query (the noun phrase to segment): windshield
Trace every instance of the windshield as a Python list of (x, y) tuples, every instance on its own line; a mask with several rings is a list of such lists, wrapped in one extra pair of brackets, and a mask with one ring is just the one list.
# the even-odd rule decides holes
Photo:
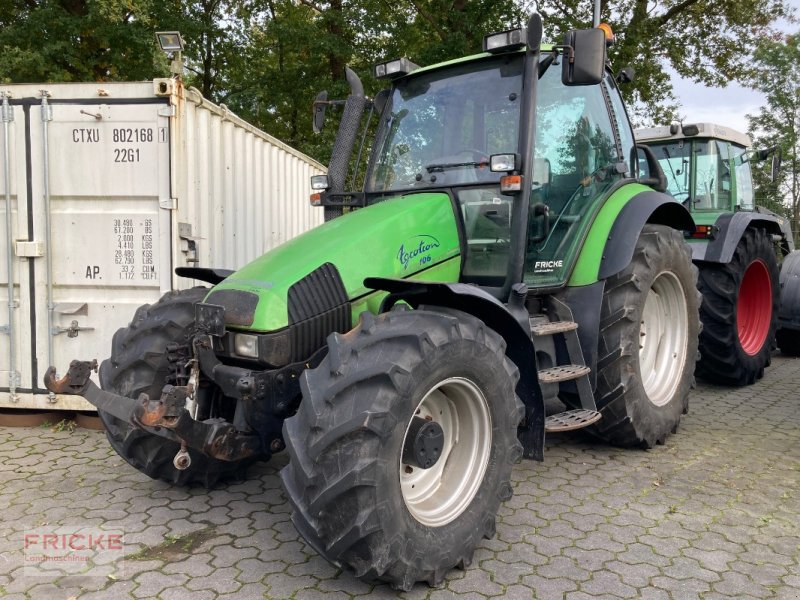
[(398, 81), (384, 111), (376, 147), (366, 184), (366, 192), (380, 192), (422, 187), (454, 186), (497, 182), (503, 174), (489, 171), (488, 159), (491, 154), (517, 153), (521, 97), (523, 57), (518, 54), (488, 58), (477, 63), (473, 61)]
[[(693, 211), (708, 210), (717, 211), (730, 209), (732, 188), (730, 153), (729, 143), (718, 140), (696, 139), (691, 141), (679, 140), (650, 145), (659, 161), (667, 181), (667, 192), (677, 200), (685, 204)], [(738, 189), (740, 181), (747, 181), (749, 173), (740, 172), (738, 166), (743, 162), (738, 160), (736, 173)], [(690, 176), (690, 168), (694, 168), (694, 177)]]

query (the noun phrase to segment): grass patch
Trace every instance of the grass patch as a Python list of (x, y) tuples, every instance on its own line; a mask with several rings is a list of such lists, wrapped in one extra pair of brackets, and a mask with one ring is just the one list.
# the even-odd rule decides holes
[(208, 540), (216, 536), (216, 531), (211, 527), (207, 528), (183, 535), (166, 535), (164, 541), (155, 546), (149, 547), (145, 547), (134, 553), (126, 556), (125, 558), (133, 560), (156, 560), (169, 561), (189, 555), (203, 543)]

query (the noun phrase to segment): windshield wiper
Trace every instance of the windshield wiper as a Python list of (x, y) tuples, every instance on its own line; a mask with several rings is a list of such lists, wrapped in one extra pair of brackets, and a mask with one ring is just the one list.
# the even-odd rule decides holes
[(541, 78), (552, 64), (554, 63), (557, 57), (557, 54), (554, 50), (554, 52), (543, 58), (540, 62), (538, 66), (538, 78), (541, 79)]
[(471, 161), (473, 162), (448, 163), (429, 165), (425, 166), (425, 168), (428, 173), (441, 172), (455, 168), (464, 167), (471, 167), (476, 168), (488, 165), (486, 162), (477, 162)]

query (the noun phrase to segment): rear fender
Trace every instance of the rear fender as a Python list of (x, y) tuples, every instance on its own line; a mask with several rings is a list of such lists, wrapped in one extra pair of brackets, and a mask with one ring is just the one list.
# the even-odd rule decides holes
[(456, 309), (474, 315), (499, 334), (506, 342), (506, 355), (519, 369), (520, 377), (516, 390), (526, 407), (525, 425), (520, 428), (520, 440), (523, 445), (525, 457), (543, 461), (545, 408), (543, 398), (538, 381), (534, 346), (529, 334), (506, 307), (500, 301), (481, 289), (471, 285), (456, 283), (435, 283), (373, 277), (364, 280), (365, 287), (390, 292), (381, 308), (385, 311), (400, 300), (415, 308), (421, 305), (433, 305)]
[(659, 192), (648, 191), (637, 194), (623, 207), (613, 225), (604, 248), (598, 272), (598, 279), (603, 280), (620, 272), (630, 264), (638, 238), (645, 224), (665, 225), (679, 230), (693, 232), (696, 227), (689, 211), (671, 197)]
[(786, 220), (774, 214), (755, 212), (748, 212), (727, 213), (717, 219), (715, 225), (718, 229), (715, 238), (705, 246), (705, 252), (699, 255), (696, 251), (692, 257), (696, 260), (701, 260), (709, 262), (725, 264), (731, 261), (736, 248), (746, 229), (751, 228), (761, 228), (771, 234), (780, 236), (785, 240), (782, 244), (788, 253), (788, 247), (785, 234), (782, 230), (781, 222)]
[(174, 272), (178, 277), (193, 279), (209, 283), (215, 285), (223, 281), (234, 272), (233, 270), (212, 268), (196, 267), (177, 267)]

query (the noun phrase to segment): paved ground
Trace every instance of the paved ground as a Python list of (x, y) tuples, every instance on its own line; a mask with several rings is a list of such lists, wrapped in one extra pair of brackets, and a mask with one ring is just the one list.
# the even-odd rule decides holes
[[(596, 446), (578, 434), (549, 439), (545, 464), (523, 462), (514, 469), (515, 496), (501, 510), (495, 539), (484, 541), (468, 571), (453, 571), (439, 590), (419, 585), (409, 594), (398, 594), (383, 586), (369, 586), (330, 566), (300, 541), (292, 526), (277, 475), (286, 458), (255, 468), (247, 482), (212, 491), (173, 489), (133, 471), (111, 451), (102, 434), (83, 430), (55, 432), (45, 429), (0, 429), (0, 596), (37, 599), (150, 598), (309, 598), (336, 599), (357, 596), (428, 598), (654, 598), (800, 598), (800, 360), (776, 357), (764, 380), (746, 389), (727, 389), (700, 385), (691, 398), (691, 409), (678, 433), (663, 446), (647, 452)], [(107, 576), (50, 578), (23, 574), (23, 532), (56, 524), (124, 529), (126, 557), (121, 568), (107, 565)]]

